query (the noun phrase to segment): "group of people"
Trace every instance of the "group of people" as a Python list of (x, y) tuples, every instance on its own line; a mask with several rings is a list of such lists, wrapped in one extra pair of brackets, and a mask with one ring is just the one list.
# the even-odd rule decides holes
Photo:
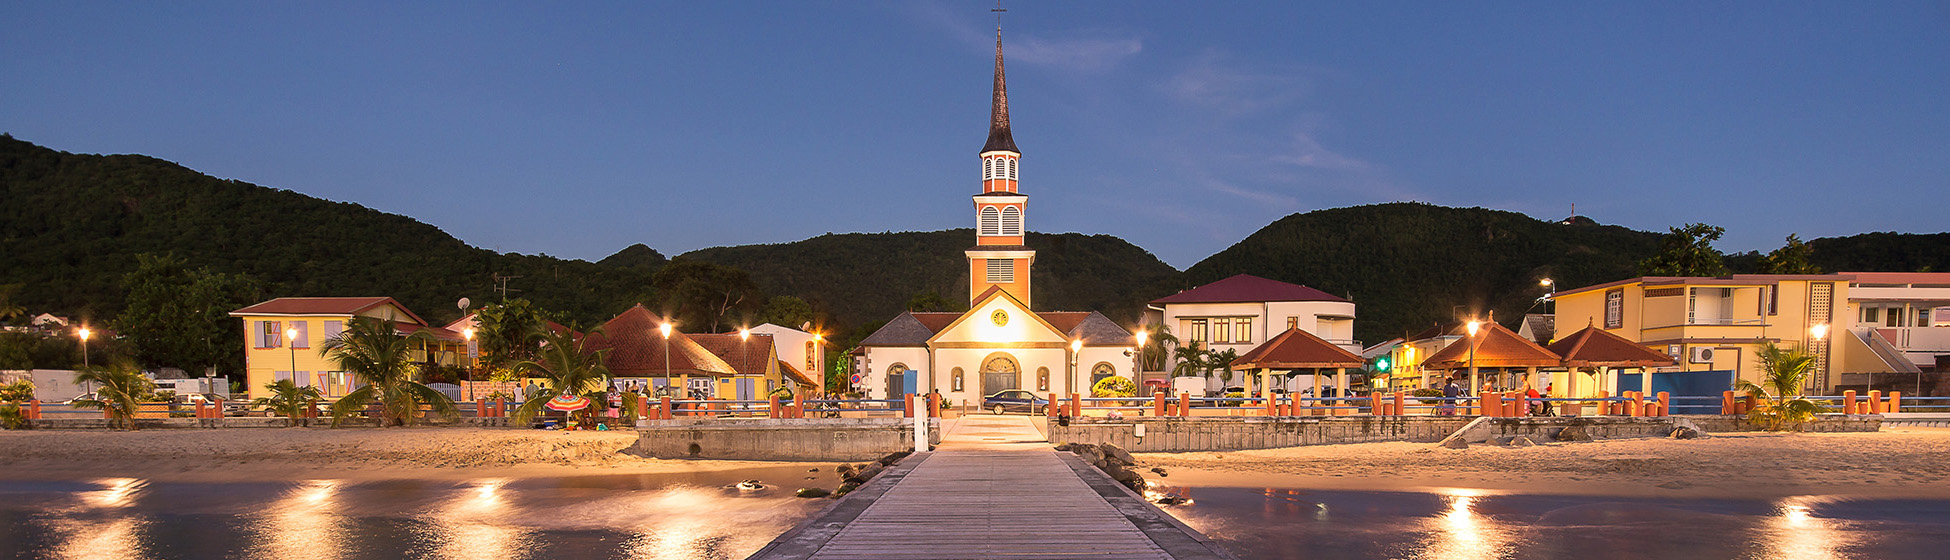
[[(1532, 416), (1549, 416), (1554, 415), (1554, 408), (1547, 402), (1539, 400), (1545, 398), (1552, 398), (1553, 392), (1553, 385), (1547, 383), (1541, 392), (1534, 386), (1528, 387), (1525, 392), (1525, 396), (1529, 404), (1528, 414)], [(1459, 385), (1456, 378), (1449, 378), (1443, 389), (1444, 402), (1438, 415), (1451, 416), (1456, 415), (1457, 399), (1467, 396), (1463, 387)], [(1496, 391), (1491, 383), (1485, 382), (1477, 394), (1479, 395)]]

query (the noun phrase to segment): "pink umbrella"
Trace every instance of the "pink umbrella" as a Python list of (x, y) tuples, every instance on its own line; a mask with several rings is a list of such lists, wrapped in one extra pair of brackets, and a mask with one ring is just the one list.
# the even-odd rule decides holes
[(552, 397), (544, 406), (549, 409), (564, 412), (571, 412), (588, 407), (592, 403), (589, 399), (579, 396), (565, 394)]

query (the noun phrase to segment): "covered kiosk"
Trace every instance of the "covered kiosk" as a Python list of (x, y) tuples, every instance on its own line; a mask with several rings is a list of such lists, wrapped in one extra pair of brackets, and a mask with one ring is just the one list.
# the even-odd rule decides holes
[(1334, 384), (1338, 388), (1336, 395), (1344, 398), (1347, 394), (1348, 380), (1347, 369), (1362, 367), (1365, 362), (1360, 356), (1304, 330), (1291, 328), (1247, 352), (1230, 363), (1232, 368), (1255, 373), (1252, 377), (1258, 381), (1257, 391), (1262, 399), (1271, 399), (1272, 376), (1276, 370), (1284, 370), (1291, 374), (1301, 369), (1313, 372), (1314, 394), (1320, 396), (1320, 374), (1325, 370), (1333, 370)]
[(1592, 326), (1587, 327), (1551, 344), (1548, 349), (1561, 356), (1561, 365), (1566, 368), (1563, 389), (1557, 396), (1576, 398), (1599, 397), (1601, 392), (1618, 394), (1616, 369), (1637, 368), (1643, 373), (1645, 368), (1674, 366), (1678, 363), (1670, 356), (1657, 352), (1612, 333)]
[(1427, 370), (1446, 371), (1452, 378), (1455, 370), (1468, 370), (1469, 384), (1466, 394), (1477, 394), (1483, 385), (1482, 369), (1493, 370), (1490, 383), (1495, 390), (1510, 390), (1534, 383), (1539, 369), (1560, 367), (1561, 359), (1557, 354), (1514, 332), (1493, 322), (1485, 322), (1473, 333), (1465, 332), (1463, 339), (1445, 347), (1423, 361), (1422, 367)]

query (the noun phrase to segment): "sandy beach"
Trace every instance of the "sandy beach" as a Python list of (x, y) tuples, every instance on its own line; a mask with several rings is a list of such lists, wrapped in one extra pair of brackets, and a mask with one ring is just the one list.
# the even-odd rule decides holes
[(1551, 443), (1530, 447), (1503, 447), (1479, 444), (1458, 451), (1421, 443), (1372, 443), (1231, 452), (1138, 454), (1146, 466), (1164, 467), (1168, 477), (1148, 476), (1152, 482), (1168, 485), (1415, 491), (1450, 488), (1467, 488), (1516, 493), (1720, 498), (1819, 495), (1882, 498), (1950, 499), (1950, 428), (1887, 428), (1877, 433), (1788, 434), (1755, 433), (1713, 434), (1695, 440), (1627, 439), (1579, 443)]
[(0, 477), (18, 479), (70, 479), (90, 477), (134, 477), (159, 481), (196, 482), (271, 481), (319, 478), (351, 480), (406, 479), (467, 479), (483, 477), (538, 477), (699, 472), (764, 467), (793, 466), (801, 463), (709, 460), (667, 460), (638, 457), (620, 452), (636, 442), (635, 432), (552, 431), (441, 427), (434, 428), (342, 429), (304, 428), (268, 429), (105, 431), (0, 431)]

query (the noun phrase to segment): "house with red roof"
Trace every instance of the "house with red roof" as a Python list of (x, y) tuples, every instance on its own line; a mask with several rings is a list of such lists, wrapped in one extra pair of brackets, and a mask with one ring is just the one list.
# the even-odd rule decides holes
[(251, 399), (268, 395), (265, 385), (281, 380), (289, 380), (300, 386), (316, 387), (328, 397), (342, 396), (358, 386), (357, 380), (324, 357), (321, 351), (321, 342), (341, 333), (353, 318), (362, 317), (393, 321), (402, 336), (422, 331), (430, 338), (415, 345), (411, 358), (415, 361), (450, 366), (471, 366), (463, 333), (430, 324), (390, 297), (285, 297), (270, 300), (233, 311), (228, 314), (244, 321), (246, 386)]
[[(1181, 346), (1196, 344), (1201, 348), (1217, 351), (1231, 350), (1244, 355), (1289, 330), (1297, 329), (1352, 352), (1361, 352), (1361, 343), (1353, 338), (1356, 307), (1353, 302), (1314, 288), (1245, 274), (1240, 274), (1154, 300), (1148, 306), (1146, 323), (1167, 327)], [(1209, 380), (1207, 391), (1218, 391), (1223, 381), (1216, 378)], [(1152, 376), (1163, 377), (1167, 372), (1148, 372)]]

